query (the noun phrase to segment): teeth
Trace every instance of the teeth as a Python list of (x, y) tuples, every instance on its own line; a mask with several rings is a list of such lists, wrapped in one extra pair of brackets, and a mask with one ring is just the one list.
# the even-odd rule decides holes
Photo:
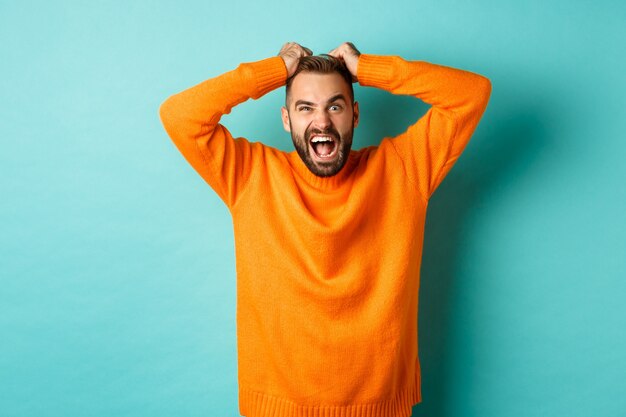
[(313, 144), (314, 143), (321, 142), (331, 142), (333, 141), (332, 138), (324, 136), (317, 136), (312, 139)]

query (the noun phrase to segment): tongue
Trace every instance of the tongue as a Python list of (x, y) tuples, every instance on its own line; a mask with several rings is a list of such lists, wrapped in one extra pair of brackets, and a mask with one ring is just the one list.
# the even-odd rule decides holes
[(330, 142), (319, 142), (314, 144), (314, 148), (317, 154), (321, 156), (330, 154), (332, 152), (334, 145)]

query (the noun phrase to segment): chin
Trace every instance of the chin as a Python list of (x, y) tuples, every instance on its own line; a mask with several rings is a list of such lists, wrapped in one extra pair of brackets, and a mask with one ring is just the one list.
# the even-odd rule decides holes
[(351, 150), (351, 133), (345, 136), (322, 134), (312, 135), (305, 140), (292, 134), (292, 139), (297, 152), (303, 162), (312, 173), (319, 177), (331, 177), (337, 174), (342, 170), (346, 163)]
[(307, 154), (303, 161), (310, 171), (318, 177), (331, 177), (337, 174), (342, 170), (346, 163), (349, 152), (349, 148), (346, 153), (342, 150), (337, 150), (332, 160), (326, 161), (320, 161), (318, 155), (312, 156), (311, 154)]

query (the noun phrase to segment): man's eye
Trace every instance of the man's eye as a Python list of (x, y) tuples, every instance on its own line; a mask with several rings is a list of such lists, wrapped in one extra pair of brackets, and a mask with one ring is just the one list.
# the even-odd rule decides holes
[(299, 108), (299, 111), (310, 111), (311, 109), (311, 107), (307, 106), (303, 106)]
[(341, 106), (337, 105), (333, 105), (328, 108), (332, 111), (337, 111), (341, 110)]

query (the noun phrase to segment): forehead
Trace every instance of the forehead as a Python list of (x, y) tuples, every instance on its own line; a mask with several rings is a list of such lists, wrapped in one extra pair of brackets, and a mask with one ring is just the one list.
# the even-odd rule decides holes
[(346, 82), (342, 76), (337, 73), (324, 74), (307, 72), (300, 72), (293, 80), (290, 89), (290, 101), (294, 102), (298, 100), (305, 100), (314, 103), (326, 103), (328, 99), (342, 93), (347, 100), (350, 100), (350, 91)]

